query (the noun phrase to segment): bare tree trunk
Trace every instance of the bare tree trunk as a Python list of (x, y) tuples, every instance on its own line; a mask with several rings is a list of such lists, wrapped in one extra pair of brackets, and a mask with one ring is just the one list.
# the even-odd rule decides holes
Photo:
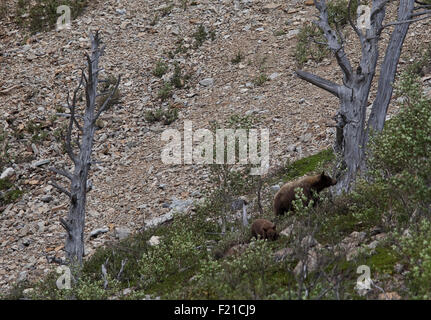
[[(100, 56), (103, 54), (104, 47), (100, 48), (100, 39), (97, 31), (94, 37), (90, 32), (92, 48), (91, 57), (87, 54), (88, 73), (87, 77), (82, 70), (81, 80), (73, 95), (72, 103), (67, 99), (70, 116), (68, 131), (66, 137), (66, 150), (75, 167), (73, 173), (67, 171), (63, 169), (50, 168), (50, 170), (59, 174), (69, 179), (71, 183), (70, 192), (54, 183), (52, 185), (70, 197), (70, 207), (67, 219), (60, 219), (61, 224), (65, 229), (67, 233), (67, 237), (65, 247), (67, 261), (71, 264), (82, 264), (82, 260), (84, 253), (84, 240), (85, 212), (87, 188), (87, 179), (91, 163), (91, 157), (93, 145), (93, 139), (96, 127), (95, 122), (106, 108), (114, 93), (117, 89), (120, 81), (120, 76), (118, 79), (115, 88), (110, 92), (108, 97), (102, 105), (96, 111), (96, 103), (98, 80), (98, 74), (100, 70), (98, 66)], [(75, 115), (77, 99), (77, 94), (84, 82), (85, 84), (86, 106), (81, 126)], [(72, 137), (73, 127), (78, 133), (78, 137), (74, 142), (77, 146), (79, 150), (79, 155), (75, 154), (72, 144)], [(82, 138), (79, 142), (79, 134), (82, 134)]]
[[(402, 47), (410, 25), (410, 23), (406, 23), (396, 25), (389, 42), (381, 69), (378, 86), (377, 95), (374, 101), (368, 123), (366, 142), (368, 139), (369, 131), (370, 129), (378, 131), (382, 131), (385, 121), (388, 107), (392, 96), (393, 90), (392, 83), (394, 82), (398, 64), (401, 53)], [(398, 16), (398, 21), (404, 21), (409, 19), (414, 9), (414, 1), (400, 1)]]
[[(343, 161), (339, 174), (336, 192), (349, 191), (356, 178), (357, 173), (365, 169), (365, 151), (370, 127), (378, 131), (382, 131), (393, 89), (391, 84), (394, 80), (403, 42), (411, 22), (430, 17), (431, 10), (427, 10), (430, 6), (424, 5), (414, 6), (416, 0), (400, 0), (398, 19), (396, 22), (383, 25), (386, 6), (390, 0), (376, 0), (372, 2), (370, 18), (370, 28), (363, 32), (354, 24), (349, 13), (348, 18), (350, 25), (357, 35), (361, 45), (362, 57), (356, 70), (354, 72), (344, 49), (344, 40), (341, 32), (332, 28), (329, 24), (326, 0), (319, 1), (315, 0), (315, 5), (319, 12), (319, 20), (315, 22), (323, 32), (327, 41), (327, 45), (335, 55), (343, 75), (343, 84), (339, 85), (330, 81), (309, 73), (300, 70), (296, 72), (299, 77), (331, 93), (340, 99), (340, 108), (336, 116), (336, 139), (334, 147), (335, 151), (341, 153)], [(382, 66), (382, 70), (379, 79), (378, 93), (373, 105), (368, 125), (366, 127), (366, 111), (368, 104), (368, 99), (373, 79), (375, 75), (379, 53), (378, 44), (382, 30), (386, 27), (396, 25), (391, 37)], [(349, 0), (349, 12), (352, 4)], [(423, 10), (415, 13), (414, 10)]]

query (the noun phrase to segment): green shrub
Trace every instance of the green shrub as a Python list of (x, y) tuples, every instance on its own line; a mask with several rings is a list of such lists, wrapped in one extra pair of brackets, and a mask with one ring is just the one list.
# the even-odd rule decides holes
[(156, 65), (155, 69), (153, 71), (153, 75), (160, 78), (168, 71), (168, 66), (163, 60), (159, 60)]
[(159, 108), (154, 111), (152, 110), (146, 112), (144, 116), (144, 119), (149, 122), (156, 122), (163, 121), (164, 125), (168, 125), (174, 122), (178, 117), (178, 109), (176, 108), (170, 108), (166, 110), (163, 109), (163, 108)]
[(198, 298), (204, 297), (208, 299), (258, 299), (266, 295), (266, 283), (268, 274), (273, 267), (273, 263), (268, 241), (262, 240), (257, 240), (250, 244), (243, 254), (233, 259), (219, 260), (215, 260), (209, 259), (203, 263), (199, 271), (193, 279), (193, 285), (194, 295)]
[(171, 4), (165, 6), (160, 9), (161, 15), (163, 17), (164, 17), (170, 14), (172, 11), (174, 7), (174, 6), (171, 2)]
[(232, 64), (237, 64), (241, 62), (244, 58), (243, 54), (242, 54), (241, 50), (238, 50), (238, 51), (234, 58), (231, 59)]
[(431, 72), (431, 45), (429, 45), (423, 50), (421, 50), (420, 55), (415, 61), (407, 66), (406, 72), (410, 74), (416, 74), (422, 76), (424, 76), (426, 73)]
[(183, 78), (182, 73), (181, 66), (177, 63), (175, 63), (174, 72), (170, 80), (170, 82), (174, 87), (179, 89), (184, 87), (185, 83), (186, 79), (187, 81), (188, 76), (184, 77)]
[(274, 36), (278, 37), (281, 36), (285, 35), (286, 34), (286, 30), (285, 32), (282, 28), (281, 30), (274, 31)]
[(429, 284), (431, 283), (431, 222), (427, 219), (423, 219), (418, 226), (417, 231), (410, 230), (409, 234), (398, 236), (399, 242), (392, 247), (399, 255), (400, 262), (404, 264), (407, 270), (406, 275), (406, 282), (407, 288), (406, 295), (412, 299), (424, 299), (426, 300), (431, 298), (431, 288)]
[[(340, 26), (345, 26), (348, 22), (348, 6), (349, 0), (331, 0), (327, 2), (328, 12), (328, 19), (330, 24), (334, 26), (337, 24)], [(359, 5), (359, 0), (353, 0), (351, 4), (351, 13), (352, 21), (356, 24), (356, 15), (357, 9)]]
[(253, 83), (257, 86), (261, 86), (269, 80), (266, 74), (262, 73), (260, 73), (253, 81)]
[(173, 91), (172, 93), (173, 88), (171, 84), (172, 83), (167, 82), (165, 83), (164, 83), (163, 87), (159, 90), (158, 94), (158, 98), (162, 100), (163, 101), (167, 100), (168, 98), (172, 97), (173, 93)]
[(195, 40), (195, 48), (197, 48), (201, 46), (207, 39), (208, 38), (208, 34), (205, 27), (201, 24), (202, 25), (199, 25), (197, 30), (193, 35), (193, 36)]
[(369, 167), (373, 169), (369, 172), (376, 182), (381, 181), (387, 185), (387, 193), (392, 194), (391, 203), (393, 207), (391, 211), (405, 222), (414, 215), (418, 217), (430, 214), (429, 206), (431, 202), (431, 164), (429, 160), (431, 155), (431, 101), (423, 96), (422, 89), (416, 75), (409, 73), (403, 73), (398, 88), (399, 93), (407, 99), (398, 115), (387, 122), (382, 133), (371, 138)]
[(297, 36), (297, 42), (294, 53), (295, 59), (299, 66), (303, 66), (309, 59), (319, 62), (329, 55), (329, 50), (326, 45), (319, 43), (327, 43), (322, 31), (315, 25), (313, 24), (307, 24), (301, 28), (299, 33)]
[(194, 264), (198, 264), (203, 255), (203, 251), (199, 247), (203, 242), (200, 234), (191, 231), (187, 225), (187, 220), (176, 219), (169, 231), (163, 237), (159, 245), (148, 248), (138, 263), (139, 267), (138, 271), (141, 276), (143, 288), (145, 288), (167, 279), (173, 275), (183, 272), (191, 268)]
[(52, 272), (44, 279), (33, 286), (34, 290), (28, 297), (35, 300), (45, 299), (48, 300), (105, 300), (116, 294), (119, 289), (119, 282), (108, 274), (107, 277), (107, 288), (104, 287), (104, 280), (102, 279), (100, 269), (99, 270), (98, 278), (94, 280), (94, 277), (87, 275), (82, 275), (76, 282), (72, 281), (70, 289), (59, 289), (56, 284), (59, 274)]
[(18, 201), (24, 193), (25, 192), (21, 190), (6, 178), (4, 179), (0, 179), (0, 207)]
[(9, 10), (9, 9), (6, 3), (1, 3), (0, 6), (0, 19), (3, 19), (7, 17)]
[(83, 11), (87, 4), (87, 0), (37, 0), (33, 1), (29, 0), (18, 0), (16, 8), (16, 19), (19, 24), (29, 29), (31, 33), (33, 33), (48, 30), (54, 27), (61, 14), (57, 14), (57, 8), (62, 5), (66, 5), (70, 7), (71, 11), (71, 19), (76, 19)]

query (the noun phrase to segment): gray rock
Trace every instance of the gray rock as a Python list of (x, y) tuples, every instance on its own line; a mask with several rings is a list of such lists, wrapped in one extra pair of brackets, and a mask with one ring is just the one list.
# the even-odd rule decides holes
[(310, 248), (315, 246), (319, 244), (318, 243), (312, 236), (308, 235), (309, 236), (304, 237), (301, 242), (301, 246)]
[(272, 73), (269, 77), (270, 80), (274, 80), (280, 76), (280, 74), (276, 72), (274, 73)]
[(96, 237), (101, 234), (106, 233), (109, 231), (109, 227), (102, 227), (104, 228), (99, 228), (94, 230), (90, 232), (90, 238), (92, 238)]
[(245, 112), (246, 117), (247, 116), (251, 116), (250, 115), (259, 113), (260, 110), (258, 109), (252, 109), (254, 110), (249, 110)]
[(6, 168), (3, 172), (0, 177), (0, 179), (4, 179), (9, 177), (15, 174), (15, 170), (13, 168), (9, 167), (10, 168)]
[(193, 92), (195, 93), (191, 93), (187, 94), (186, 95), (187, 98), (191, 98), (197, 95), (197, 93)]
[(296, 145), (289, 145), (287, 149), (288, 152), (295, 152), (297, 149)]
[(191, 194), (192, 197), (197, 197), (198, 198), (202, 196), (200, 192), (198, 191), (193, 191)]
[(280, 189), (281, 188), (280, 185), (276, 184), (278, 185), (274, 185), (270, 187), (271, 191), (274, 193), (278, 192)]
[(51, 196), (45, 196), (41, 198), (41, 201), (47, 203), (51, 202), (53, 199), (53, 197)]
[(32, 294), (34, 290), (34, 288), (28, 288), (23, 290), (23, 294), (24, 296), (28, 296)]
[(366, 233), (364, 232), (359, 232), (355, 231), (351, 233), (349, 237), (355, 242), (359, 243), (365, 240), (366, 236)]
[(156, 246), (160, 244), (160, 237), (158, 236), (153, 236), (147, 241), (148, 245), (152, 246)]
[(28, 235), (30, 232), (30, 227), (27, 225), (26, 225), (20, 229), (19, 233), (20, 237), (24, 237)]
[(289, 31), (287, 36), (290, 38), (295, 36), (299, 34), (300, 30), (298, 29), (294, 29), (296, 30), (291, 30)]
[(17, 280), (17, 282), (23, 282), (27, 280), (28, 273), (27, 271), (23, 271), (19, 273)]
[(38, 222), (37, 225), (37, 230), (39, 233), (43, 233), (45, 230), (45, 222)]
[(279, 250), (274, 253), (274, 257), (276, 261), (282, 261), (287, 257), (293, 255), (294, 251), (293, 249), (289, 248), (284, 248)]
[(129, 228), (125, 227), (119, 227), (115, 228), (115, 237), (120, 240), (122, 240), (126, 238), (131, 234), (131, 230)]
[(172, 199), (172, 204), (171, 202), (170, 207), (172, 211), (182, 213), (186, 211), (193, 203), (193, 199), (184, 200), (180, 200), (174, 197)]
[(50, 160), (48, 159), (43, 159), (45, 160), (41, 160), (33, 162), (32, 165), (33, 168), (39, 167), (46, 164), (50, 163)]
[(32, 60), (36, 59), (38, 57), (32, 52), (30, 52), (27, 56), (27, 58), (26, 56), (27, 60), (31, 61)]
[(145, 221), (145, 227), (148, 228), (155, 227), (157, 226), (173, 219), (173, 214), (171, 211), (161, 216)]
[(374, 241), (369, 244), (368, 243), (368, 248), (372, 249), (376, 249), (377, 245), (378, 247), (379, 242), (378, 240), (374, 240)]
[(130, 295), (128, 294), (132, 293), (132, 289), (131, 288), (127, 288), (123, 290), (123, 295)]
[(312, 138), (312, 134), (310, 133), (306, 133), (306, 134), (301, 136), (300, 139), (300, 141), (305, 142), (311, 141), (309, 140)]
[(300, 275), (302, 271), (306, 269), (307, 273), (310, 273), (316, 271), (318, 266), (318, 256), (316, 251), (311, 249), (308, 253), (308, 259), (307, 257), (306, 262), (305, 266), (302, 260), (298, 262), (298, 263), (294, 269), (294, 273), (297, 277), (298, 276)]
[(294, 225), (293, 224), (289, 226), (280, 232), (280, 235), (283, 236), (290, 237), (293, 233), (294, 229)]
[(212, 78), (207, 78), (202, 80), (198, 83), (201, 85), (207, 87), (212, 86), (214, 83), (214, 79)]

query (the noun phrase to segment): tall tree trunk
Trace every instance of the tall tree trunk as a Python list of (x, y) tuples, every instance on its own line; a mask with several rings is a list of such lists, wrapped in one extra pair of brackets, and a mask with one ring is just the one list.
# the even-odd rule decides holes
[[(349, 14), (348, 19), (352, 28), (356, 33), (360, 42), (362, 56), (357, 68), (354, 72), (344, 50), (344, 43), (342, 34), (329, 25), (327, 8), (325, 0), (319, 1), (315, 0), (315, 5), (320, 14), (319, 19), (316, 23), (323, 32), (328, 46), (334, 54), (343, 74), (343, 84), (339, 85), (310, 73), (298, 70), (297, 75), (301, 78), (337, 96), (340, 100), (340, 108), (336, 116), (336, 139), (334, 147), (335, 151), (341, 154), (343, 161), (339, 174), (336, 189), (336, 193), (350, 190), (355, 180), (357, 173), (365, 170), (365, 152), (370, 128), (378, 131), (382, 131), (393, 89), (392, 84), (394, 80), (402, 46), (410, 24), (414, 21), (429, 17), (430, 10), (423, 10), (414, 14), (414, 10), (422, 10), (424, 6), (414, 7), (415, 0), (400, 0), (398, 12), (398, 21), (382, 25), (385, 17), (385, 10), (388, 0), (376, 0), (372, 2), (370, 21), (370, 28), (363, 33), (353, 22)], [(387, 27), (395, 24), (395, 29), (392, 34), (381, 69), (377, 96), (373, 104), (372, 111), (366, 127), (366, 113), (371, 85), (375, 75), (379, 53), (378, 44), (382, 30)], [(349, 12), (351, 5), (351, 0), (349, 0)]]
[[(403, 44), (410, 26), (410, 22), (396, 25), (390, 39), (382, 65), (378, 85), (377, 94), (373, 104), (368, 124), (366, 139), (367, 143), (370, 129), (378, 132), (383, 130), (384, 125), (389, 104), (392, 96), (393, 90), (392, 84), (394, 82)], [(398, 16), (398, 21), (409, 20), (414, 8), (414, 1), (400, 1)]]
[[(91, 157), (93, 145), (93, 140), (96, 127), (96, 121), (107, 106), (118, 87), (120, 80), (119, 76), (115, 87), (101, 106), (96, 111), (96, 102), (98, 82), (98, 75), (100, 70), (98, 65), (100, 56), (103, 54), (104, 47), (100, 48), (100, 40), (97, 32), (94, 37), (90, 32), (91, 46), (92, 48), (91, 57), (87, 54), (87, 64), (88, 72), (87, 77), (82, 70), (81, 80), (74, 92), (71, 104), (67, 98), (67, 100), (70, 111), (70, 118), (68, 130), (66, 137), (66, 150), (75, 167), (73, 173), (67, 171), (63, 169), (49, 168), (53, 171), (69, 179), (71, 183), (70, 192), (54, 183), (51, 184), (70, 198), (70, 205), (68, 215), (66, 219), (60, 219), (60, 223), (65, 229), (67, 233), (65, 248), (67, 263), (81, 265), (84, 254), (84, 239), (85, 213), (87, 190), (87, 179), (91, 164)], [(86, 105), (81, 125), (75, 115), (77, 104), (77, 94), (80, 90), (83, 83), (85, 83), (85, 87)], [(79, 154), (75, 154), (72, 145), (72, 137), (73, 127), (78, 133), (78, 139), (74, 140), (79, 150)], [(83, 134), (80, 142), (79, 140), (79, 133)]]

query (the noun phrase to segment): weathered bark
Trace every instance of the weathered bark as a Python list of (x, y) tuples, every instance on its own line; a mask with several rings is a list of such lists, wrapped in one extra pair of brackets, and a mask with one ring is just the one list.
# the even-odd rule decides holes
[[(414, 6), (415, 0), (400, 0), (399, 11), (397, 22), (383, 25), (383, 21), (385, 17), (385, 10), (388, 0), (373, 0), (370, 18), (371, 28), (363, 32), (358, 29), (349, 15), (349, 23), (356, 33), (360, 42), (362, 56), (357, 68), (354, 72), (349, 60), (344, 51), (344, 43), (341, 33), (329, 26), (326, 0), (319, 1), (315, 0), (315, 5), (319, 12), (319, 20), (315, 22), (323, 32), (328, 46), (335, 56), (343, 75), (343, 84), (339, 85), (330, 81), (303, 71), (296, 71), (299, 77), (331, 93), (340, 99), (340, 108), (336, 116), (336, 138), (334, 150), (342, 155), (343, 162), (338, 177), (338, 183), (336, 187), (336, 192), (349, 191), (356, 177), (357, 173), (364, 169), (366, 144), (368, 140), (368, 133), (371, 128), (378, 131), (382, 130), (393, 89), (392, 86), (395, 76), (403, 42), (407, 33), (410, 23), (427, 17), (429, 9), (416, 14), (412, 13), (416, 9)], [(382, 29), (395, 24), (395, 29), (391, 37), (382, 66), (382, 70), (379, 79), (378, 93), (373, 105), (368, 125), (366, 127), (366, 113), (371, 86), (375, 75), (379, 53), (378, 43)], [(349, 0), (349, 9), (352, 4)]]
[[(405, 23), (396, 25), (390, 39), (382, 65), (378, 85), (377, 96), (374, 100), (368, 124), (366, 139), (367, 141), (368, 139), (369, 130), (382, 131), (385, 121), (388, 107), (392, 96), (393, 90), (392, 83), (394, 82), (402, 47), (410, 25), (410, 23)], [(398, 21), (404, 21), (409, 19), (414, 7), (414, 1), (401, 1), (400, 3), (398, 15)]]
[[(69, 125), (66, 137), (66, 149), (68, 154), (74, 165), (74, 169), (73, 173), (67, 171), (54, 168), (49, 168), (54, 172), (63, 176), (69, 179), (71, 184), (70, 191), (53, 183), (51, 184), (70, 198), (70, 205), (67, 219), (60, 219), (61, 224), (67, 233), (65, 248), (67, 262), (71, 264), (82, 264), (82, 260), (84, 253), (84, 239), (85, 213), (87, 190), (87, 179), (91, 164), (91, 157), (93, 145), (93, 139), (96, 127), (95, 122), (101, 114), (106, 108), (113, 94), (117, 90), (120, 80), (119, 76), (115, 87), (102, 105), (96, 111), (96, 103), (99, 69), (98, 64), (104, 48), (100, 48), (100, 40), (97, 32), (94, 37), (91, 33), (90, 36), (92, 47), (91, 57), (87, 54), (88, 72), (86, 76), (83, 70), (81, 79), (77, 88), (75, 89), (71, 104), (68, 97), (68, 106), (70, 110), (70, 116)], [(77, 94), (84, 82), (85, 86), (86, 105), (81, 126), (75, 114), (77, 104)], [(78, 131), (78, 138), (75, 142), (79, 149), (79, 154), (75, 154), (72, 145), (72, 139), (73, 127)], [(79, 133), (82, 134), (82, 138), (79, 142)]]

